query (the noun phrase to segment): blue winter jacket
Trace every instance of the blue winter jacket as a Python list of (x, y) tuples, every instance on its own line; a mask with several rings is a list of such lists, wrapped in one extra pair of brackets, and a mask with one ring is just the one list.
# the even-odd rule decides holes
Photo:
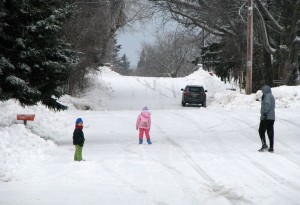
[(275, 99), (273, 95), (272, 94), (271, 89), (269, 86), (265, 85), (262, 89), (263, 94), (261, 104), (261, 120), (275, 120)]

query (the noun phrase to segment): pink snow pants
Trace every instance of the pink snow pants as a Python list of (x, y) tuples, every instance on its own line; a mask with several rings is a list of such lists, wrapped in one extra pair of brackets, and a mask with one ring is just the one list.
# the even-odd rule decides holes
[(140, 128), (139, 129), (139, 139), (143, 139), (144, 132), (146, 136), (146, 139), (150, 139), (149, 130), (150, 129)]

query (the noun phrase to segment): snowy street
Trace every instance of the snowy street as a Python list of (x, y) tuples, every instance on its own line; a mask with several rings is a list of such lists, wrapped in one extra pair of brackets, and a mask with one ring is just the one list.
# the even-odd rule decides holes
[[(19, 122), (11, 122), (15, 112), (24, 111), (17, 105), (7, 103), (2, 105), (1, 112), (5, 112), (0, 129), (0, 133), (3, 137), (0, 142), (0, 153), (3, 157), (0, 162), (0, 205), (51, 205), (55, 204), (68, 205), (96, 204), (111, 205), (255, 205), (272, 205), (276, 204), (293, 205), (299, 204), (300, 194), (300, 87), (289, 90), (294, 98), (287, 98), (280, 90), (275, 93), (278, 97), (276, 112), (274, 153), (256, 151), (261, 147), (258, 131), (260, 112), (260, 102), (255, 99), (256, 95), (243, 100), (243, 95), (228, 93), (227, 97), (222, 96), (229, 85), (225, 85), (215, 77), (200, 71), (188, 77), (179, 79), (125, 77), (106, 71), (99, 76), (99, 86), (104, 82), (107, 92), (95, 88), (83, 96), (90, 106), (97, 108), (97, 111), (83, 111), (72, 108), (66, 112), (54, 113), (42, 107), (26, 108), (26, 113), (35, 112), (38, 118), (26, 128)], [(207, 89), (208, 109), (195, 106), (181, 107), (181, 90), (187, 84), (202, 84)], [(137, 117), (144, 105), (149, 107), (153, 119), (150, 134), (153, 144), (149, 146), (144, 139), (144, 144), (138, 146), (138, 131), (134, 130)], [(83, 148), (83, 158), (87, 161), (73, 162), (74, 149), (72, 137), (76, 117), (83, 117), (86, 142)], [(52, 141), (41, 140), (39, 136), (43, 137), (47, 136)], [(286, 109), (284, 102), (295, 105)], [(29, 140), (17, 140), (25, 137)]]

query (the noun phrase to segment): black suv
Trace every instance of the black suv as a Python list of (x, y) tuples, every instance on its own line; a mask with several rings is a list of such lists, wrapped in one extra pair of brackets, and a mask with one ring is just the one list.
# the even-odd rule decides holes
[(185, 103), (194, 104), (200, 104), (204, 107), (206, 107), (206, 94), (207, 90), (204, 90), (203, 86), (193, 85), (188, 85), (184, 88), (186, 89), (180, 89), (183, 91), (182, 96), (182, 106), (184, 106), (187, 104)]

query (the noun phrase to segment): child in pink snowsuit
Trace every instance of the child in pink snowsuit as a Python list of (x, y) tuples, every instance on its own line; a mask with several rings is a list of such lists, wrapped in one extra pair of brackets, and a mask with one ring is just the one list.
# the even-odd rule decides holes
[(148, 144), (152, 144), (149, 133), (151, 126), (151, 113), (149, 112), (147, 107), (144, 107), (140, 115), (138, 116), (136, 124), (136, 130), (140, 129), (139, 130), (139, 144), (142, 144), (143, 142), (143, 137), (144, 133), (145, 133)]

